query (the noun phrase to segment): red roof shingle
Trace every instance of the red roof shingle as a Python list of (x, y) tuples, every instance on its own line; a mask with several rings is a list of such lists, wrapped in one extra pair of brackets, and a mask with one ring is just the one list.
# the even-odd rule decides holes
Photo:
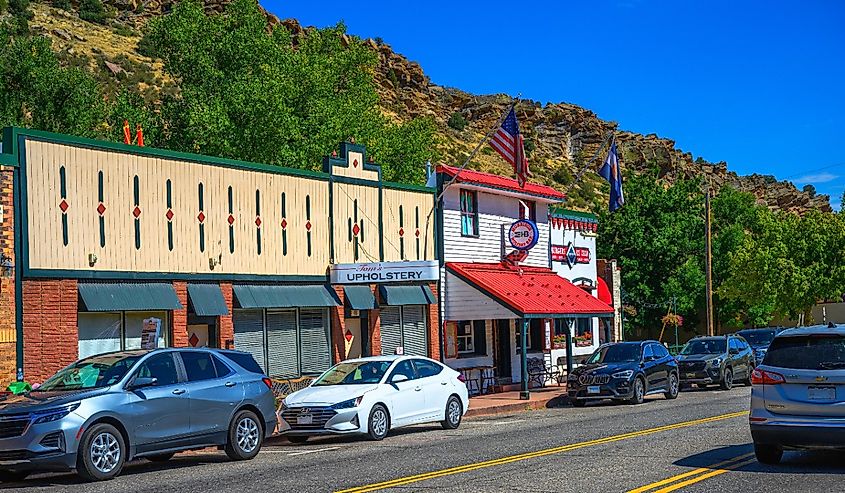
[(437, 172), (443, 173), (451, 177), (458, 175), (457, 182), (472, 184), (520, 193), (538, 196), (554, 200), (563, 200), (566, 195), (551, 187), (539, 184), (527, 182), (522, 189), (515, 179), (487, 173), (465, 169), (463, 170), (453, 167), (440, 164), (437, 168)]
[(447, 263), (446, 267), (449, 272), (522, 315), (601, 315), (614, 313), (612, 307), (547, 268), (529, 267), (516, 268), (499, 264), (467, 263)]

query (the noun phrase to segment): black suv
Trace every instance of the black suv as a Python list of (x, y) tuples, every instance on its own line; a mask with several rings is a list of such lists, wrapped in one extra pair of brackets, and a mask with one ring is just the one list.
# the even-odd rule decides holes
[(761, 328), (759, 329), (748, 329), (737, 332), (737, 334), (745, 339), (752, 348), (754, 355), (754, 367), (761, 364), (769, 346), (777, 334), (783, 330), (782, 328)]
[(736, 380), (750, 386), (751, 373), (754, 367), (754, 356), (753, 351), (745, 339), (735, 334), (721, 336), (699, 337), (691, 339), (684, 347), (678, 357), (681, 385), (690, 385), (695, 384), (703, 389), (712, 384), (719, 384), (722, 389), (730, 390)]
[(581, 407), (589, 400), (611, 399), (636, 404), (642, 403), (645, 396), (650, 394), (663, 393), (667, 399), (673, 399), (677, 397), (679, 389), (679, 376), (677, 363), (664, 346), (657, 341), (649, 340), (638, 342), (625, 342), (605, 344), (601, 346), (589, 357), (584, 365), (575, 369), (568, 377), (567, 385), (568, 395), (574, 406)]

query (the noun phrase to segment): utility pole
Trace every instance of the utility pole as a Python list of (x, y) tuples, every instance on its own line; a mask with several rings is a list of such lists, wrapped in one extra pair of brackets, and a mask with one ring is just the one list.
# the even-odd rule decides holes
[(707, 334), (711, 336), (715, 335), (714, 324), (712, 281), (711, 229), (710, 192), (709, 182), (705, 194), (705, 259), (706, 281), (706, 314)]

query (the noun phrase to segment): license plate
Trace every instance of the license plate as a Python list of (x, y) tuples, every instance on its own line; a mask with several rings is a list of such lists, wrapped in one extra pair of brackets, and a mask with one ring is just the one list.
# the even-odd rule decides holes
[(687, 373), (686, 376), (688, 378), (695, 378), (695, 373)]
[(808, 400), (836, 400), (836, 391), (835, 387), (808, 387)]
[(313, 420), (313, 419), (312, 415), (308, 414), (304, 414), (304, 415), (297, 416), (297, 424), (300, 425), (308, 425), (312, 424)]
[(587, 391), (588, 389), (588, 394), (599, 394), (601, 391), (600, 386), (588, 386)]

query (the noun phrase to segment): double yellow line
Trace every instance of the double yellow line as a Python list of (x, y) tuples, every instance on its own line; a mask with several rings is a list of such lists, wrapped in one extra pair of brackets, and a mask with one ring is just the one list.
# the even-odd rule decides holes
[(749, 464), (756, 460), (753, 453), (749, 453), (708, 466), (700, 468), (684, 473), (631, 490), (627, 493), (668, 493), (739, 468)]
[(365, 493), (389, 488), (402, 486), (413, 483), (476, 470), (570, 451), (593, 446), (649, 435), (656, 433), (745, 416), (749, 412), (744, 411), (688, 421), (592, 440), (521, 454), (480, 462), (399, 478), (392, 480), (338, 491), (337, 493)]

